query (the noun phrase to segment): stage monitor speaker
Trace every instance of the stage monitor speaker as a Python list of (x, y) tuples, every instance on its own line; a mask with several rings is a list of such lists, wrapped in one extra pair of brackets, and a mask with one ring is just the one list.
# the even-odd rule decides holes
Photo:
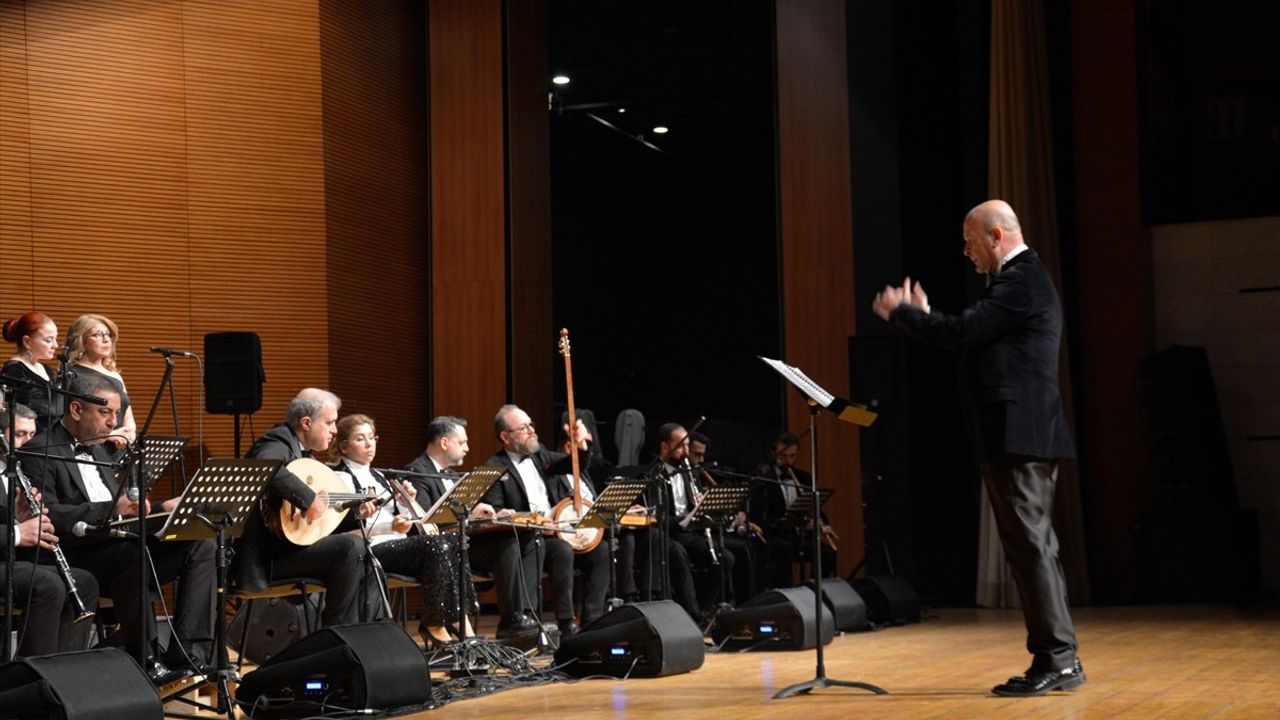
[(555, 661), (561, 671), (574, 676), (605, 675), (616, 677), (660, 677), (689, 672), (702, 666), (705, 659), (705, 648), (702, 634), (687, 613), (671, 600), (628, 604), (606, 614), (571, 637), (563, 638), (555, 654)]
[(251, 414), (258, 411), (262, 404), (262, 385), (265, 381), (259, 335), (252, 332), (220, 332), (205, 334), (204, 341), (205, 379), (206, 393), (206, 411), (211, 414)]
[(257, 708), (254, 718), (288, 717), (319, 714), (323, 706), (349, 709), (353, 712), (428, 706), (432, 699), (428, 668), (422, 651), (399, 624), (388, 622), (330, 626), (308, 635), (244, 677), (235, 695), (238, 701)]
[(873, 625), (897, 625), (919, 622), (921, 618), (919, 598), (906, 580), (900, 577), (891, 575), (875, 575), (855, 580), (853, 586), (866, 603), (869, 622)]
[(830, 610), (824, 605), (820, 625), (815, 621), (815, 594), (808, 586), (765, 591), (751, 598), (741, 608), (719, 612), (710, 632), (717, 645), (728, 649), (751, 650), (799, 650), (815, 648), (819, 637), (824, 645), (830, 643), (835, 633), (834, 619)]
[(0, 717), (17, 720), (155, 720), (163, 720), (163, 707), (159, 695), (133, 658), (120, 648), (104, 648), (86, 651), (24, 658), (0, 666)]
[[(822, 582), (824, 602), (832, 613), (836, 631), (857, 631), (869, 629), (868, 614), (866, 603), (847, 581), (840, 578), (824, 578)], [(814, 587), (811, 579), (805, 585), (810, 588)]]

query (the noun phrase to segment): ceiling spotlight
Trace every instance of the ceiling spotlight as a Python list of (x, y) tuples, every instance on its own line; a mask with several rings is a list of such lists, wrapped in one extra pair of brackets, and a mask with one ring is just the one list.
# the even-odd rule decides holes
[(662, 125), (658, 125), (652, 129), (655, 134), (665, 134), (669, 132), (669, 128)]
[(627, 109), (624, 107), (620, 107), (617, 109), (617, 113), (622, 114), (627, 112)]
[(553, 84), (561, 86), (568, 85), (571, 81), (569, 76), (562, 74), (560, 74), (553, 77), (552, 80)]

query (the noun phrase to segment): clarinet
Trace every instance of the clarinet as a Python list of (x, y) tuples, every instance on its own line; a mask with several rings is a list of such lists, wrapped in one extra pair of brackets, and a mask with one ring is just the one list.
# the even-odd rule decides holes
[[(54, 544), (52, 550), (59, 572), (75, 605), (77, 616), (73, 622), (79, 623), (94, 616), (95, 612), (88, 610), (79, 595), (76, 583), (62, 549), (58, 544)], [(40, 509), (29, 481), (18, 466), (14, 466), (15, 474), (18, 484), (29, 507), (33, 513), (39, 513)]]

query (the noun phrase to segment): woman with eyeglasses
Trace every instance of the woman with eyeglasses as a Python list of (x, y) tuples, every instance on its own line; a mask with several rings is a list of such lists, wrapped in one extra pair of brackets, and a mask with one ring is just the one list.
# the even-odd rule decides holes
[(67, 337), (69, 345), (68, 360), (72, 372), (101, 379), (115, 389), (119, 394), (121, 406), (113, 435), (106, 440), (117, 448), (123, 448), (135, 440), (137, 428), (130, 400), (122, 377), (116, 365), (116, 344), (118, 336), (118, 329), (115, 323), (105, 316), (93, 314), (85, 314), (76, 319), (69, 328)]
[[(456, 624), (459, 619), (459, 577), (464, 578), (462, 609), (465, 635), (472, 635), (470, 624), (465, 616), (479, 611), (469, 567), (459, 569), (458, 534), (423, 535), (410, 516), (410, 512), (399, 495), (384, 503), (367, 502), (359, 506), (358, 513), (350, 513), (335, 531), (362, 531), (368, 536), (373, 554), (386, 572), (418, 578), (425, 610), (418, 630), (428, 650), (438, 649), (452, 640), (445, 624)], [(372, 418), (362, 414), (346, 415), (338, 421), (334, 448), (340, 456), (334, 468), (338, 476), (348, 483), (353, 492), (366, 492), (378, 499), (390, 496), (390, 486), (386, 478), (371, 467), (377, 451), (376, 427)], [(402, 483), (411, 498), (417, 495), (411, 483)]]
[(31, 311), (4, 322), (2, 334), (3, 340), (15, 343), (16, 354), (4, 363), (2, 372), (4, 376), (29, 383), (17, 388), (14, 395), (16, 402), (26, 406), (35, 412), (37, 428), (41, 433), (61, 417), (63, 409), (62, 397), (52, 392), (55, 377), (43, 363), (56, 359), (58, 348), (58, 332), (56, 324), (48, 315), (38, 311)]

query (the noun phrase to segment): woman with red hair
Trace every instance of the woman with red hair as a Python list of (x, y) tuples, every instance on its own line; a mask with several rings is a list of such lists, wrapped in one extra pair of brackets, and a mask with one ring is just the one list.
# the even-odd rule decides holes
[(3, 325), (3, 340), (15, 343), (16, 354), (3, 365), (2, 375), (27, 383), (16, 388), (14, 400), (35, 411), (38, 430), (42, 432), (61, 417), (63, 405), (61, 397), (52, 392), (53, 375), (43, 363), (56, 358), (58, 349), (58, 332), (56, 324), (48, 315), (38, 311), (31, 311), (6, 321)]

